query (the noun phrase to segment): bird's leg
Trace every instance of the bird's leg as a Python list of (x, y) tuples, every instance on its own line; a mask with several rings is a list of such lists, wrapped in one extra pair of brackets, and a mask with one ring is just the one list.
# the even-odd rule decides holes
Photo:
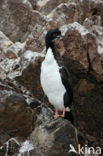
[(61, 116), (62, 117), (64, 118), (65, 116), (66, 108), (64, 106), (63, 111), (63, 112)]
[(55, 119), (59, 117), (58, 110), (56, 108), (54, 117)]

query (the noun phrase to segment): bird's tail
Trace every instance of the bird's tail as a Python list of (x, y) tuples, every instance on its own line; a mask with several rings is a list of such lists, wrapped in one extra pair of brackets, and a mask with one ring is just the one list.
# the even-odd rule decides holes
[(73, 125), (74, 123), (74, 118), (72, 112), (72, 110), (68, 111), (66, 111), (65, 115), (65, 119), (69, 120)]

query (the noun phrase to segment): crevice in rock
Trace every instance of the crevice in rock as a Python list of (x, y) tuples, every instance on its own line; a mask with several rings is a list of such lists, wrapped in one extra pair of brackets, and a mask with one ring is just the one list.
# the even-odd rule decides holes
[(90, 74), (91, 72), (92, 70), (93, 72), (92, 65), (89, 53), (88, 49), (89, 45), (88, 43), (87, 48), (87, 58), (89, 66), (88, 69), (87, 74)]
[(99, 14), (98, 13), (98, 9), (96, 8), (95, 7), (92, 11), (92, 16)]

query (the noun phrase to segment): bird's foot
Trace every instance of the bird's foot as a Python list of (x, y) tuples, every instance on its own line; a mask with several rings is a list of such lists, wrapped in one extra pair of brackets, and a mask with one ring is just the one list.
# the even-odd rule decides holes
[(54, 117), (56, 119), (59, 117), (58, 110), (56, 109)]
[(54, 117), (56, 119), (60, 116), (55, 114)]
[(65, 114), (63, 114), (61, 115), (59, 116), (63, 118), (65, 117)]

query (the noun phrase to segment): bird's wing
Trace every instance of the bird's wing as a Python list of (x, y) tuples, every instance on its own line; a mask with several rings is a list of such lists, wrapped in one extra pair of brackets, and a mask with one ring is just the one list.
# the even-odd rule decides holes
[(59, 71), (61, 75), (62, 82), (65, 87), (67, 92), (69, 96), (70, 101), (69, 102), (71, 106), (73, 98), (73, 93), (70, 83), (69, 79), (70, 81), (70, 78), (67, 68), (63, 66), (64, 67), (60, 67)]

